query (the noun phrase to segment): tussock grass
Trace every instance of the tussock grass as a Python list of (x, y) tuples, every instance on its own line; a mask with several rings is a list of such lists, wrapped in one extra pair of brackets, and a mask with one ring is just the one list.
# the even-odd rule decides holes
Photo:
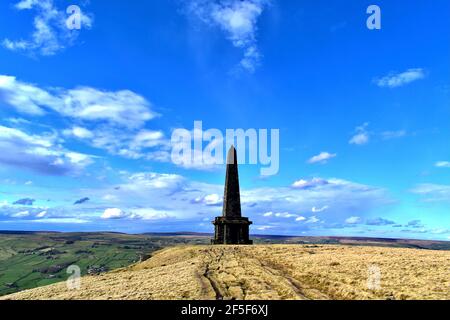
[[(394, 248), (329, 245), (310, 246), (302, 245), (262, 245), (256, 246), (183, 246), (170, 248), (159, 251), (150, 259), (144, 262), (106, 274), (82, 278), (81, 290), (69, 291), (64, 283), (34, 289), (3, 297), (7, 299), (214, 299), (450, 299), (450, 251), (440, 251)], [(379, 274), (379, 287), (368, 286), (368, 281), (374, 277), (373, 270)]]

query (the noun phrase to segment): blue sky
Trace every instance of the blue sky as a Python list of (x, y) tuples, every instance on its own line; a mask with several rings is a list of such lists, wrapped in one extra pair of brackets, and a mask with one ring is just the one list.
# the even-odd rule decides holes
[[(77, 231), (102, 230), (133, 232), (158, 231), (212, 231), (212, 217), (220, 215), (225, 167), (189, 168), (172, 164), (170, 138), (175, 128), (193, 129), (194, 121), (202, 121), (204, 129), (280, 129), (280, 169), (277, 175), (261, 178), (259, 165), (241, 165), (240, 171), (243, 212), (254, 221), (252, 233), (313, 235), (375, 236), (448, 240), (450, 236), (450, 102), (450, 5), (447, 0), (425, 1), (362, 1), (196, 0), (136, 1), (136, 5), (125, 1), (7, 0), (0, 4), (0, 229)], [(65, 28), (66, 8), (74, 3), (82, 9), (81, 31)], [(375, 3), (381, 8), (382, 30), (368, 30), (366, 7)]]

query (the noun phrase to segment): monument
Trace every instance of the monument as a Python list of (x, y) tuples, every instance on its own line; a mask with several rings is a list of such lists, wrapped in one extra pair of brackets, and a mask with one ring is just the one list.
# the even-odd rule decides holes
[(223, 211), (221, 217), (216, 217), (213, 223), (215, 227), (215, 236), (211, 243), (216, 245), (223, 244), (227, 244), (248, 245), (253, 243), (253, 241), (249, 239), (249, 226), (253, 223), (247, 218), (242, 216), (241, 210), (238, 168), (236, 149), (232, 146), (228, 152), (227, 161), (225, 186), (224, 195)]

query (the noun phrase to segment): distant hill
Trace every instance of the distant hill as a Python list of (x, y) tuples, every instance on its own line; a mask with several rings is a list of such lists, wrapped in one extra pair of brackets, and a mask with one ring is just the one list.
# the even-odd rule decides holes
[[(255, 239), (255, 243), (293, 244), (335, 244), (360, 245), (399, 247), (438, 250), (450, 250), (450, 241), (421, 240), (409, 239), (381, 238), (359, 237), (318, 236), (300, 236), (278, 235), (261, 235), (255, 234), (250, 237)], [(184, 232), (173, 232), (171, 233), (143, 233), (146, 235), (164, 237), (189, 237), (212, 238), (214, 234), (208, 233)]]

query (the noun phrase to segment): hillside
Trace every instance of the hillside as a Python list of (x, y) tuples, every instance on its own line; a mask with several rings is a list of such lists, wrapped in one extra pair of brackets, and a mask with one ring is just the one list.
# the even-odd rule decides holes
[(79, 266), (83, 275), (108, 271), (128, 266), (146, 257), (153, 252), (173, 245), (207, 243), (207, 239), (199, 237), (163, 236), (153, 235), (131, 235), (119, 233), (105, 233), (101, 232), (85, 233), (28, 232), (12, 232), (0, 231), (0, 296), (24, 290), (47, 285), (66, 280), (68, 276), (67, 267), (73, 264)]
[[(419, 250), (415, 249), (332, 245), (259, 245), (246, 247), (228, 246), (182, 246), (165, 249), (158, 252), (147, 261), (104, 274), (82, 278), (80, 290), (68, 291), (65, 282), (26, 291), (3, 297), (3, 299), (230, 299), (439, 299), (450, 299), (450, 251)], [(368, 289), (368, 277), (374, 265), (380, 273), (380, 287), (376, 289)]]

